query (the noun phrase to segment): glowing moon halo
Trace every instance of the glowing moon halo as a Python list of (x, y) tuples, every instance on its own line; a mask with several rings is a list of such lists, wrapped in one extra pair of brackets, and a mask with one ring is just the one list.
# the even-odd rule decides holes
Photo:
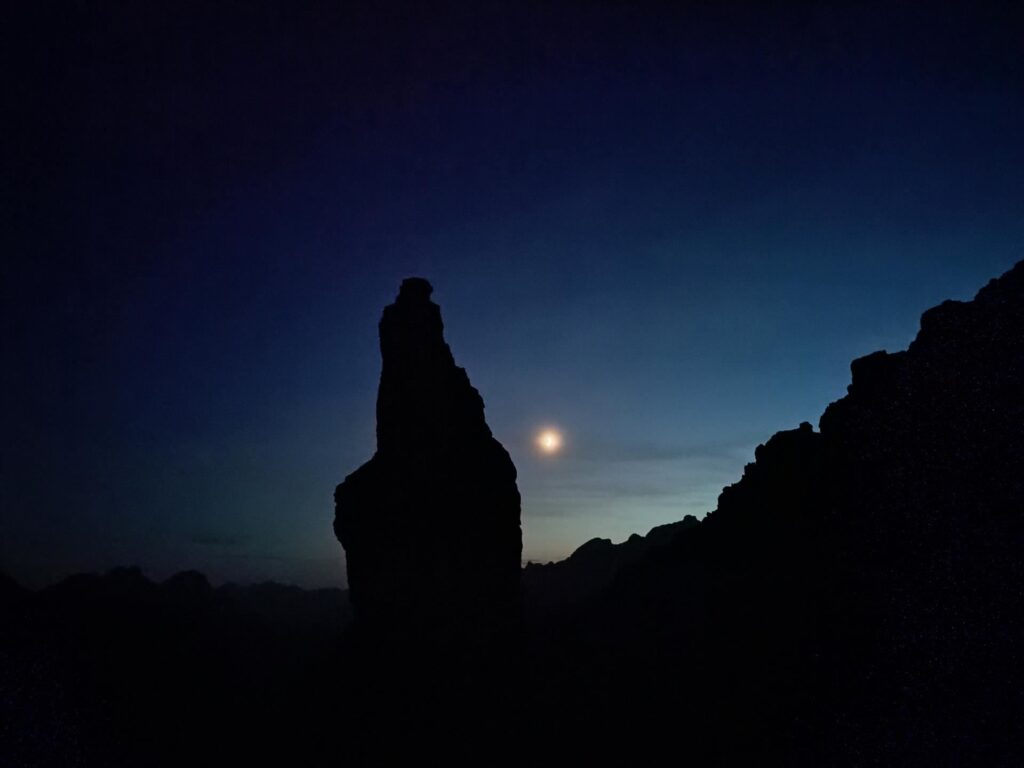
[(542, 453), (550, 455), (559, 452), (562, 446), (563, 440), (560, 432), (552, 428), (545, 428), (539, 432), (536, 438), (536, 444), (538, 448)]

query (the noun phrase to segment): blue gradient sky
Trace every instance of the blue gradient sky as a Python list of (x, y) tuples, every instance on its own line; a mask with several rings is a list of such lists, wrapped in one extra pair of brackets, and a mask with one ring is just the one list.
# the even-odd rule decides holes
[[(1010, 4), (958, 9), (767, 12), (728, 4), (704, 11), (489, 4), (467, 11), (249, 4), (157, 6), (118, 12), (26, 10), (5, 72), (24, 109), (8, 146), (11, 229), (4, 276), (3, 468), (0, 566), (35, 585), (74, 571), (136, 563), (157, 577), (191, 566), (219, 581), (273, 579), (309, 585), (339, 584), (344, 578), (342, 553), (331, 531), (333, 487), (373, 453), (378, 318), (406, 275), (430, 278), (453, 352), (485, 399), (489, 423), (520, 469), (526, 558), (558, 559), (594, 535), (618, 540), (688, 514), (703, 515), (771, 433), (811, 420), (845, 391), (851, 358), (910, 342), (922, 311), (946, 298), (965, 299), (1024, 255), (1024, 68), (1019, 57), (1020, 17)], [(547, 423), (564, 429), (568, 445), (558, 458), (536, 456), (532, 434)]]

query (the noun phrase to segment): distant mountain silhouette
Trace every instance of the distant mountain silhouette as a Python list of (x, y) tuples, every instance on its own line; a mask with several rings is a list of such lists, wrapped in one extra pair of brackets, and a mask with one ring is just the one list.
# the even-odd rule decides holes
[[(136, 568), (118, 568), (103, 574), (81, 574), (35, 592), (19, 587), (7, 576), (0, 577), (4, 596), (16, 594), (18, 600), (0, 599), (0, 765), (51, 766), (109, 766), (209, 764), (282, 764), (295, 750), (291, 737), (282, 741), (281, 732), (307, 732), (322, 710), (315, 704), (327, 697), (318, 687), (323, 676), (339, 677), (337, 655), (351, 618), (345, 591), (333, 589), (307, 591), (272, 583), (248, 587), (232, 585), (213, 588), (199, 572), (182, 572), (159, 584), (149, 580)], [(312, 727), (297, 751), (308, 756), (322, 753)]]
[(520, 501), (514, 464), (485, 422), (483, 401), (463, 370), (457, 366), (444, 339), (440, 308), (430, 300), (431, 285), (421, 277), (404, 280), (395, 303), (385, 308), (379, 327), (382, 368), (377, 403), (377, 450), (373, 458), (346, 478), (336, 491), (335, 532), (345, 548), (350, 592), (359, 622), (366, 629), (407, 637), (409, 632), (465, 633), (514, 623), (518, 610), (521, 548)]
[(580, 546), (565, 560), (544, 564), (530, 563), (525, 566), (522, 577), (525, 603), (533, 615), (542, 616), (555, 610), (564, 610), (594, 597), (606, 589), (624, 567), (637, 561), (653, 548), (669, 544), (679, 532), (698, 525), (696, 516), (688, 515), (682, 521), (653, 527), (645, 536), (633, 534), (624, 542), (614, 545), (610, 539), (594, 538)]

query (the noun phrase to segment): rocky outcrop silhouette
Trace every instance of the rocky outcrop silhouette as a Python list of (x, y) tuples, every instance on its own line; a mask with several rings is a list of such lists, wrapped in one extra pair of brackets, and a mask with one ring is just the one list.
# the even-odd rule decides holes
[[(905, 352), (875, 353), (854, 361), (848, 394), (828, 407), (816, 432), (809, 423), (777, 434), (760, 446), (738, 482), (722, 490), (716, 511), (618, 570), (609, 587), (578, 622), (557, 639), (550, 670), (567, 663), (611, 673), (552, 681), (553, 689), (574, 691), (566, 709), (586, 712), (585, 729), (630, 733), (669, 732), (690, 738), (692, 760), (726, 764), (747, 761), (787, 764), (1011, 765), (1024, 755), (1024, 741), (1011, 713), (1024, 711), (1024, 674), (1015, 662), (1024, 647), (1024, 616), (1020, 589), (1024, 574), (1024, 265), (1020, 263), (967, 302), (947, 302), (923, 314), (920, 333)], [(588, 703), (599, 697), (631, 704), (610, 716)]]
[(395, 303), (385, 308), (379, 327), (382, 368), (377, 401), (377, 450), (373, 457), (336, 488), (335, 533), (345, 549), (351, 599), (358, 623), (374, 632), (415, 629), (470, 633), (514, 622), (518, 609), (521, 548), (520, 501), (514, 464), (485, 422), (483, 401), (462, 367), (458, 367), (444, 338), (440, 308), (430, 300), (432, 286), (423, 278), (404, 279)]
[(639, 560), (652, 549), (670, 544), (680, 532), (700, 524), (694, 515), (686, 515), (683, 520), (654, 527), (644, 536), (634, 533), (626, 541), (616, 544), (605, 538), (593, 538), (579, 547), (566, 559), (545, 564), (529, 563), (524, 567), (522, 576), (525, 606), (534, 619), (558, 610), (566, 610), (596, 596), (609, 586), (622, 569)]

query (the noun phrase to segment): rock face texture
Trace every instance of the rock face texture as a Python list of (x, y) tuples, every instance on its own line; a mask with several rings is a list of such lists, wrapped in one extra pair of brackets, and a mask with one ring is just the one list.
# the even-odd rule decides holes
[(514, 621), (518, 610), (521, 549), (520, 500), (513, 461), (485, 423), (483, 401), (444, 341), (440, 308), (430, 300), (432, 286), (423, 278), (404, 279), (396, 302), (385, 308), (379, 327), (382, 368), (377, 401), (377, 452), (335, 489), (335, 531), (346, 552), (351, 599), (358, 623), (365, 628), (382, 631), (439, 630), (454, 632), (484, 630)]

